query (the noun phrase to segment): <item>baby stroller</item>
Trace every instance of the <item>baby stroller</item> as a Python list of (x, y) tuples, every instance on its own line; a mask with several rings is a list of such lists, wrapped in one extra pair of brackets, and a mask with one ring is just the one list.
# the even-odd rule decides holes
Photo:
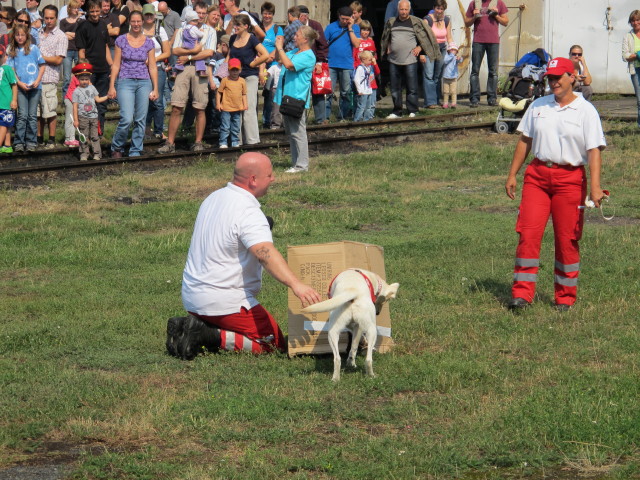
[(508, 79), (505, 84), (503, 97), (499, 103), (500, 110), (495, 123), (495, 129), (497, 133), (505, 134), (515, 130), (524, 113), (532, 101), (544, 95), (544, 74), (546, 70), (546, 63), (550, 60), (550, 56), (544, 49), (540, 48), (523, 56), (509, 73)]

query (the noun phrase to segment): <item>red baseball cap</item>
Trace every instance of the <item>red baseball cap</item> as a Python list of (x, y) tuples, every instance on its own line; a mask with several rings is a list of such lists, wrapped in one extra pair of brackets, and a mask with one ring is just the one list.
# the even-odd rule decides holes
[(574, 63), (570, 60), (566, 58), (561, 57), (557, 57), (549, 61), (545, 75), (546, 76), (550, 75), (559, 76), (563, 75), (565, 73), (571, 75), (575, 74), (575, 68)]
[(228, 65), (228, 69), (241, 69), (241, 64), (240, 60), (236, 58), (232, 58), (231, 60), (230, 58)]

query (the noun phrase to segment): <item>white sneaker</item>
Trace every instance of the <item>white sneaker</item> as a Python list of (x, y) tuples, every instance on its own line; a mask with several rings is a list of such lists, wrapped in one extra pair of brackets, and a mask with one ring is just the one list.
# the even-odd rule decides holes
[(401, 117), (393, 113), (392, 113), (390, 114), (385, 118), (390, 119), (396, 119)]
[(220, 147), (218, 148), (223, 149), (227, 149), (228, 147), (228, 145), (224, 144), (218, 146)]
[(417, 116), (416, 115), (415, 113), (410, 113), (409, 116), (409, 118), (413, 118)]
[(285, 173), (297, 173), (304, 172), (305, 170), (301, 168), (293, 167), (286, 170), (285, 169)]

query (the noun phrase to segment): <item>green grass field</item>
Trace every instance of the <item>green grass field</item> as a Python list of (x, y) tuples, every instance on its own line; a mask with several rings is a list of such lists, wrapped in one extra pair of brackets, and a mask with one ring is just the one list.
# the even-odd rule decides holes
[[(387, 280), (400, 283), (399, 298), (390, 305), (396, 347), (392, 353), (374, 356), (376, 379), (364, 377), (361, 357), (356, 370), (346, 370), (337, 386), (331, 382), (331, 357), (252, 356), (243, 354), (206, 355), (186, 363), (164, 354), (166, 318), (182, 314), (179, 283), (199, 202), (230, 179), (231, 166), (211, 159), (190, 167), (147, 173), (128, 172), (91, 180), (0, 192), (0, 469), (19, 464), (67, 464), (66, 479), (423, 479), (576, 478), (623, 479), (640, 477), (639, 359), (640, 213), (637, 132), (631, 125), (607, 123), (608, 147), (604, 155), (603, 187), (612, 190), (616, 219), (606, 224), (595, 210), (588, 213), (583, 236), (579, 301), (572, 311), (562, 314), (553, 311), (553, 237), (549, 228), (544, 241), (538, 296), (534, 305), (518, 316), (507, 311), (516, 241), (514, 226), (518, 204), (505, 197), (503, 185), (517, 137), (470, 133), (360, 153), (313, 158), (310, 174), (286, 177), (287, 156), (273, 157), (278, 179), (262, 202), (265, 213), (274, 217), (276, 247), (345, 240), (373, 243), (384, 246)], [(265, 273), (261, 302), (277, 317), (286, 333), (287, 291)]]

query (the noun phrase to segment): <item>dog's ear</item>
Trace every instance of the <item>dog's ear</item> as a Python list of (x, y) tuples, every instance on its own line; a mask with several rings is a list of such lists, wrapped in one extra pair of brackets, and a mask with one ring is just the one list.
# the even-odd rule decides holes
[(398, 289), (399, 287), (399, 283), (393, 283), (395, 284), (387, 285), (387, 286), (386, 292), (385, 290), (384, 295), (385, 296), (387, 300), (396, 298)]

